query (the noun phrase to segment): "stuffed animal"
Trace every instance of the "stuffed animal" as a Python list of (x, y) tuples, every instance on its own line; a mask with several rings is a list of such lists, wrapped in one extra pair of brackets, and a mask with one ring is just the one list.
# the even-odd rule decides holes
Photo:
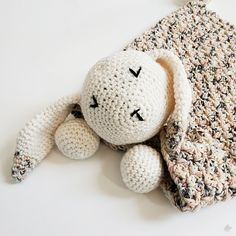
[[(183, 66), (179, 58), (169, 51), (162, 49), (158, 49), (146, 53), (133, 50), (121, 51), (99, 61), (90, 70), (84, 83), (81, 96), (74, 96), (63, 98), (47, 108), (28, 123), (19, 133), (12, 171), (12, 177), (17, 181), (22, 181), (29, 172), (46, 157), (56, 142), (59, 150), (66, 156), (73, 159), (84, 159), (92, 156), (99, 147), (100, 139), (113, 146), (128, 147), (121, 161), (121, 173), (123, 181), (130, 190), (141, 193), (145, 193), (157, 188), (163, 177), (163, 164), (161, 154), (154, 148), (144, 143), (158, 135), (162, 127), (171, 116), (177, 117), (182, 124), (186, 123), (191, 103), (191, 89)], [(76, 118), (67, 118), (72, 111)], [(75, 108), (81, 108), (81, 111)]]
[(188, 2), (182, 7), (161, 20), (132, 41), (125, 47), (125, 51), (120, 52), (98, 62), (90, 71), (85, 82), (81, 96), (73, 96), (62, 99), (42, 112), (26, 125), (19, 135), (12, 171), (13, 178), (20, 181), (49, 153), (55, 143), (66, 156), (76, 159), (82, 159), (93, 155), (98, 148), (100, 140), (110, 147), (115, 150), (122, 150), (126, 152), (121, 161), (121, 171), (122, 177), (127, 187), (136, 192), (148, 192), (155, 188), (159, 185), (172, 204), (182, 211), (196, 211), (203, 207), (217, 202), (226, 200), (236, 196), (236, 96), (236, 27), (219, 17), (206, 6), (207, 0), (194, 0)]

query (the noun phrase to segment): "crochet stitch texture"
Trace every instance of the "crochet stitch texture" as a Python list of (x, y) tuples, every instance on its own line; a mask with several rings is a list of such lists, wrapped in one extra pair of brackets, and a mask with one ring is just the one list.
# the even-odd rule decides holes
[(120, 167), (121, 171), (122, 178), (127, 187), (135, 192), (142, 193), (146, 193), (156, 188), (159, 184), (162, 179), (163, 171), (163, 166), (161, 162), (160, 154), (154, 149), (146, 145), (136, 145), (129, 149), (125, 154), (121, 161)]
[(148, 51), (157, 48), (163, 48), (168, 49), (175, 53), (182, 61), (185, 67), (188, 77), (193, 89), (193, 96), (192, 107), (189, 116), (187, 132), (185, 132), (181, 123), (174, 117), (168, 121), (160, 136), (163, 156), (167, 166), (168, 172), (166, 172), (168, 179), (162, 182), (162, 187), (167, 196), (173, 204), (183, 211), (190, 211), (195, 210), (218, 201), (226, 200), (236, 195), (236, 93), (235, 89), (236, 79), (236, 38), (235, 27), (219, 18), (214, 12), (207, 10), (204, 1), (192, 1), (183, 7), (162, 20), (131, 43), (126, 47), (142, 51)]
[[(81, 105), (83, 115), (89, 126), (101, 137), (108, 142), (117, 145), (129, 144), (142, 142), (154, 136), (161, 128), (172, 111), (174, 103), (173, 90), (173, 83), (163, 67), (154, 60), (157, 58), (164, 58), (173, 66), (174, 74), (176, 73), (176, 84), (184, 77), (187, 82), (183, 66), (177, 57), (165, 50), (159, 50), (153, 53), (153, 58), (144, 53), (132, 50), (116, 53), (96, 63), (87, 76), (82, 90)], [(182, 112), (185, 108), (182, 104), (181, 92), (175, 96), (178, 99), (176, 112)], [(186, 113), (188, 114), (188, 108)]]
[(100, 139), (94, 131), (88, 127), (87, 123), (82, 119), (72, 119), (62, 123), (57, 129), (55, 133), (55, 142), (59, 150), (66, 156), (72, 159), (85, 159), (91, 156), (96, 152), (99, 147), (100, 141)]
[(157, 49), (146, 53), (133, 50), (129, 50), (116, 53), (97, 62), (87, 75), (82, 91), (81, 102), (81, 109), (84, 117), (90, 128), (92, 128), (102, 139), (115, 145), (123, 145), (130, 144), (134, 145), (124, 156), (121, 162), (121, 171), (124, 182), (128, 188), (136, 192), (142, 193), (151, 191), (157, 187), (161, 178), (163, 168), (159, 153), (153, 148), (143, 145), (136, 145), (153, 137), (160, 131), (167, 119), (173, 116), (178, 119), (178, 122), (182, 123), (183, 129), (186, 129), (192, 98), (192, 91), (183, 65), (179, 58), (170, 51), (163, 49)]
[(21, 182), (28, 173), (32, 171), (47, 155), (51, 150), (54, 145), (54, 134), (57, 128), (66, 118), (70, 114), (71, 110), (71, 104), (75, 104), (79, 102), (79, 96), (71, 96), (62, 98), (52, 105), (43, 110), (40, 114), (36, 115), (32, 120), (28, 122), (25, 126), (19, 133), (17, 140), (17, 145), (13, 160), (12, 173), (11, 171), (12, 176), (15, 181)]
[[(236, 34), (235, 27), (223, 21), (214, 13), (206, 9), (205, 1), (191, 1), (185, 6), (159, 22), (141, 36), (137, 38), (126, 47), (127, 52), (116, 54), (114, 63), (111, 56), (103, 60), (108, 64), (101, 60), (90, 72), (80, 101), (78, 96), (62, 99), (42, 112), (26, 125), (19, 135), (17, 142), (17, 147), (13, 163), (12, 174), (13, 178), (20, 181), (48, 154), (56, 141), (59, 147), (67, 156), (77, 158), (84, 158), (95, 152), (99, 144), (99, 139), (90, 128), (94, 130), (103, 140), (108, 145), (114, 149), (128, 150), (121, 161), (121, 169), (122, 177), (127, 187), (137, 192), (147, 192), (157, 187), (164, 171), (165, 175), (161, 182), (161, 187), (174, 205), (183, 211), (192, 211), (215, 202), (228, 199), (236, 195), (236, 59)], [(173, 88), (175, 101), (173, 112), (166, 114), (160, 114), (161, 120), (151, 112), (159, 106), (157, 93), (159, 88), (150, 78), (157, 77), (162, 73), (167, 78), (167, 74), (153, 61), (149, 63), (150, 57), (155, 60), (161, 57), (172, 67)], [(75, 117), (84, 118), (90, 127), (83, 121), (71, 121), (61, 124), (67, 117), (71, 110)], [(108, 93), (107, 87), (111, 91), (119, 87), (117, 95), (127, 99), (125, 103), (114, 97), (116, 93)], [(88, 146), (82, 139), (76, 138), (79, 131), (92, 145)], [(168, 83), (162, 85), (170, 96), (172, 92)], [(147, 100), (141, 90), (144, 83), (146, 93), (151, 95)], [(157, 151), (161, 151), (164, 161), (164, 170)], [(141, 55), (149, 59), (136, 61), (136, 56)], [(118, 67), (112, 66), (120, 55), (122, 59), (118, 62)], [(163, 97), (162, 101), (168, 106), (168, 98)], [(151, 117), (151, 122), (143, 123), (144, 119)], [(93, 78), (96, 74), (98, 80), (94, 82), (89, 80)], [(138, 78), (144, 81), (140, 84), (134, 80)], [(171, 113), (165, 125), (164, 119)], [(147, 67), (144, 75), (142, 66)], [(118, 69), (116, 79), (114, 68)], [(159, 126), (155, 127), (157, 121), (161, 121)], [(123, 69), (131, 62), (131, 67)], [(189, 84), (191, 84), (192, 92), (191, 96)], [(129, 80), (122, 81), (124, 76)], [(153, 110), (147, 109), (150, 104)], [(78, 103), (81, 102), (82, 112)], [(144, 105), (141, 110), (138, 105)], [(131, 79), (132, 85), (127, 84)], [(161, 133), (157, 133), (162, 126)], [(78, 125), (83, 128), (78, 130)], [(154, 133), (151, 128), (156, 128)]]

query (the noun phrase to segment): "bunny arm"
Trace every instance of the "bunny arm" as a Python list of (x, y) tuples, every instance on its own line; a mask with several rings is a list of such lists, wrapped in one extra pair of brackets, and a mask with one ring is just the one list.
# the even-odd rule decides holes
[[(98, 150), (100, 142), (100, 137), (90, 128), (85, 120), (81, 118), (74, 118), (76, 119), (71, 119), (66, 121), (61, 124), (60, 124), (55, 133), (55, 142), (59, 150), (67, 157), (73, 159), (82, 160), (91, 157)], [(81, 113), (77, 113), (78, 116)]]
[(47, 155), (53, 147), (55, 142), (54, 139), (54, 134), (57, 128), (67, 117), (70, 113), (73, 105), (71, 104), (77, 104), (79, 101), (79, 95), (60, 98), (57, 102), (50, 106), (45, 109), (31, 120), (25, 126), (19, 133), (17, 140), (16, 151), (14, 155), (13, 161), (12, 172), (12, 176), (15, 181), (20, 182), (25, 178), (27, 174), (33, 170)]
[(139, 193), (146, 193), (151, 191), (158, 187), (162, 179), (163, 175), (163, 163), (160, 154), (153, 148), (149, 146), (141, 144), (138, 144), (129, 149), (124, 155), (121, 161), (120, 168), (123, 181), (128, 188), (133, 191)]

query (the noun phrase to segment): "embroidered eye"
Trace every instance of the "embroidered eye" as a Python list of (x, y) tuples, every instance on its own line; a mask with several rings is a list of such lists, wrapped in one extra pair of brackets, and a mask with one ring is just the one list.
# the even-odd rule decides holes
[(130, 115), (132, 118), (135, 114), (136, 116), (139, 120), (140, 121), (144, 121), (143, 117), (139, 114), (140, 109), (137, 109), (133, 111)]
[(93, 103), (91, 104), (90, 105), (91, 108), (94, 108), (98, 107), (98, 104), (95, 96), (93, 95), (92, 97)]
[(137, 78), (139, 75), (142, 69), (142, 67), (138, 67), (140, 68), (136, 71), (132, 70), (134, 69), (129, 68), (130, 73), (133, 73), (131, 74)]

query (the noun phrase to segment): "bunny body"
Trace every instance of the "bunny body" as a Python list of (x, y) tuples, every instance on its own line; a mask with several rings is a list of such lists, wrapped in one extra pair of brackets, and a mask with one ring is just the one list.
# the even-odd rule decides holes
[[(49, 127), (51, 125), (56, 128), (50, 130), (50, 142), (44, 154), (44, 158), (53, 146), (52, 136), (55, 134), (55, 141), (60, 151), (70, 158), (77, 159), (84, 159), (94, 154), (98, 148), (99, 144), (99, 137), (112, 145), (131, 145), (131, 148), (125, 153), (121, 163), (121, 174), (124, 182), (128, 188), (136, 192), (144, 193), (153, 190), (158, 186), (163, 175), (163, 166), (161, 156), (157, 150), (142, 143), (157, 135), (169, 117), (174, 114), (179, 117), (180, 122), (184, 123), (186, 121), (188, 112), (191, 104), (191, 92), (183, 66), (180, 60), (173, 54), (166, 50), (159, 50), (147, 53), (130, 50), (117, 53), (101, 60), (92, 67), (88, 74), (83, 87), (81, 98), (75, 103), (80, 104), (83, 118), (76, 118), (78, 121), (69, 121), (63, 122), (60, 120), (56, 123), (51, 119), (46, 120)], [(29, 168), (23, 172), (19, 166), (21, 159), (26, 157), (35, 160), (38, 164), (43, 158), (37, 159), (37, 152), (32, 158), (29, 153), (24, 153), (25, 148), (18, 144), (12, 170), (12, 175), (16, 180), (21, 181), (31, 169)], [(40, 142), (36, 135), (44, 136), (47, 130), (34, 128), (34, 136), (28, 144), (25, 144), (29, 150), (33, 139), (36, 139), (41, 145), (48, 142)], [(25, 135), (20, 135), (17, 140), (24, 140)], [(69, 112), (67, 114), (63, 113), (62, 119), (65, 119)], [(41, 116), (46, 115), (45, 111)]]

